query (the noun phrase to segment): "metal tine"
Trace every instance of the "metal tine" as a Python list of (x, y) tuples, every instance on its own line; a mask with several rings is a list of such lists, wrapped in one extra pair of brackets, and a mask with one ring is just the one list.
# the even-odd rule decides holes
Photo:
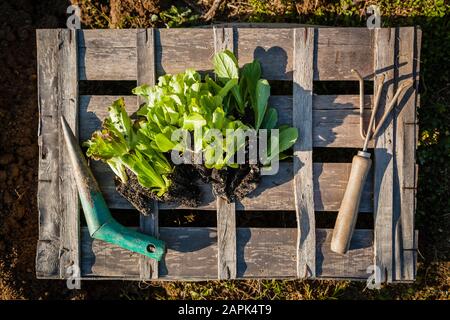
[(376, 93), (374, 103), (371, 114), (367, 131), (367, 135), (364, 131), (363, 124), (364, 96), (364, 80), (360, 73), (356, 69), (351, 69), (351, 72), (355, 74), (359, 80), (360, 92), (360, 135), (364, 140), (363, 151), (367, 151), (368, 143), (371, 139), (377, 135), (386, 119), (398, 100), (400, 94), (414, 81), (409, 80), (402, 83), (398, 88), (381, 119), (376, 128), (374, 126), (375, 118), (379, 107), (383, 83), (384, 85), (385, 73), (381, 74), (379, 78), (377, 78), (377, 86), (378, 90)]

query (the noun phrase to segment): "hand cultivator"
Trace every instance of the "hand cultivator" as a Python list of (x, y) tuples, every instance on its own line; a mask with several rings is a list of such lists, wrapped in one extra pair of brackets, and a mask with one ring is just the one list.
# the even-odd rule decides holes
[(347, 252), (349, 248), (357, 217), (362, 191), (372, 162), (370, 158), (370, 154), (367, 150), (369, 141), (377, 136), (386, 120), (396, 104), (400, 95), (403, 93), (406, 88), (412, 84), (412, 80), (404, 81), (398, 88), (388, 105), (384, 114), (375, 128), (375, 119), (377, 111), (379, 107), (382, 88), (384, 81), (384, 73), (377, 79), (378, 83), (378, 91), (375, 96), (374, 104), (370, 118), (367, 133), (364, 133), (363, 124), (364, 92), (364, 80), (358, 71), (352, 69), (351, 71), (358, 77), (360, 86), (360, 134), (364, 142), (362, 151), (353, 157), (351, 171), (346, 190), (342, 201), (333, 232), (331, 244), (331, 250), (335, 252), (343, 254)]

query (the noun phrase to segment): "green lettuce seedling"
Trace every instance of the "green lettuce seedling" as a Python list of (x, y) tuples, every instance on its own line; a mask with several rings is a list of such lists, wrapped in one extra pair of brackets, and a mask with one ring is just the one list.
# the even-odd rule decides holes
[(232, 89), (224, 99), (226, 103), (223, 108), (229, 112), (237, 110), (238, 116), (245, 117), (248, 112), (252, 113), (254, 121), (251, 125), (255, 130), (264, 129), (278, 129), (279, 133), (278, 137), (269, 137), (269, 143), (267, 159), (263, 164), (266, 165), (277, 156), (281, 159), (287, 157), (283, 152), (290, 148), (296, 141), (298, 137), (298, 129), (285, 125), (277, 127), (278, 117), (278, 113), (276, 109), (268, 106), (270, 94), (270, 86), (267, 80), (260, 77), (262, 73), (260, 63), (256, 60), (250, 63), (245, 64), (240, 71), (237, 60), (231, 51), (226, 50), (215, 55), (213, 60), (214, 64), (214, 71), (220, 83), (225, 83), (231, 80), (238, 80), (238, 85)]
[(156, 149), (152, 148), (148, 143), (148, 139), (133, 128), (132, 122), (125, 109), (123, 97), (113, 103), (109, 109), (109, 116), (103, 121), (103, 130), (94, 132), (90, 140), (85, 142), (84, 146), (88, 147), (87, 151), (87, 155), (97, 160), (101, 160), (107, 163), (124, 184), (127, 182), (126, 168), (133, 172), (141, 185), (148, 188), (160, 196), (167, 192), (170, 185), (170, 181), (167, 177), (173, 170), (172, 166), (163, 153)]

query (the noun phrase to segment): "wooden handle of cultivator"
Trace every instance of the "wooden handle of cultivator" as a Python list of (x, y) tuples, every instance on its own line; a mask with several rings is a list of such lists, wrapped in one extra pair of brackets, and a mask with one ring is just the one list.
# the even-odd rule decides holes
[(370, 153), (360, 151), (357, 155), (353, 157), (351, 171), (349, 179), (337, 218), (333, 232), (331, 244), (331, 250), (337, 253), (343, 254), (347, 252), (349, 248), (358, 213), (359, 205), (362, 193), (368, 173), (370, 169), (371, 165)]

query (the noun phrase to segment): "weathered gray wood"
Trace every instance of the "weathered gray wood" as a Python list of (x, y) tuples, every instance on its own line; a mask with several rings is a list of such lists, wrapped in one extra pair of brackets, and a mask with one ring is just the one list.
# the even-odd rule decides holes
[(103, 29), (99, 30), (91, 29), (81, 29), (77, 31), (78, 33), (78, 44), (79, 48), (107, 48), (111, 47), (128, 48), (135, 48), (137, 44), (136, 29)]
[[(313, 110), (336, 110), (359, 109), (359, 95), (318, 95), (313, 93)], [(372, 103), (372, 95), (365, 95), (365, 104), (364, 108), (371, 109)], [(275, 98), (279, 98), (276, 95)]]
[[(281, 162), (278, 175), (263, 176), (260, 184), (257, 189), (244, 199), (236, 203), (236, 210), (256, 210), (260, 211), (281, 210), (295, 210), (294, 196), (293, 191), (293, 170), (292, 163), (286, 162)], [(351, 163), (313, 163), (314, 205), (316, 211), (338, 211), (346, 186), (348, 180), (351, 167)], [(91, 161), (91, 164), (94, 174), (98, 181), (109, 207), (116, 209), (132, 209), (133, 207), (122, 197), (115, 191), (115, 187), (113, 181), (113, 173), (107, 166), (100, 162)], [(216, 206), (215, 199), (210, 185), (199, 182), (199, 186), (202, 193), (200, 204), (196, 209), (203, 210), (215, 210)], [(370, 173), (364, 189), (360, 205), (360, 212), (373, 212), (373, 201), (372, 196), (373, 192), (372, 173)], [(181, 206), (174, 203), (159, 203), (160, 209), (187, 209), (187, 207)]]
[[(237, 278), (241, 279), (258, 278), (293, 278), (297, 277), (296, 268), (296, 251), (295, 247), (297, 232), (295, 228), (237, 228)], [(217, 235), (216, 228), (169, 228), (161, 227), (159, 236), (166, 242), (168, 249), (160, 268), (160, 280), (208, 280), (217, 278)], [(366, 271), (373, 259), (373, 230), (356, 229), (352, 240), (351, 249), (346, 255), (340, 255), (330, 252), (332, 229), (317, 229), (316, 235), (317, 239), (316, 255), (317, 259), (317, 278), (358, 279), (365, 279), (371, 274)], [(82, 228), (82, 277), (119, 277), (130, 280), (139, 280), (138, 255), (104, 242), (91, 239), (86, 228)]]
[(37, 30), (38, 88), (39, 120), (39, 179), (38, 188), (39, 236), (36, 261), (36, 275), (40, 278), (59, 278), (66, 277), (67, 267), (72, 265), (76, 268), (79, 264), (78, 203), (77, 193), (71, 178), (71, 171), (65, 158), (63, 147), (59, 135), (59, 117), (64, 114), (75, 132), (77, 131), (77, 108), (76, 39), (75, 34), (69, 30), (56, 29), (54, 30)]
[[(317, 32), (314, 80), (353, 80), (352, 74), (347, 71), (353, 68), (358, 69), (364, 77), (370, 78), (373, 71), (373, 31), (363, 28), (316, 28)], [(135, 49), (136, 45), (135, 40), (130, 40), (133, 31), (109, 32), (104, 35), (104, 30), (84, 30), (80, 32), (83, 40), (80, 44), (80, 80), (134, 80), (137, 76), (135, 68), (137, 58)], [(210, 30), (201, 28), (193, 29), (181, 29), (155, 29), (156, 59), (156, 67), (157, 75), (182, 72), (189, 67), (194, 67), (198, 70), (205, 71), (212, 71), (211, 59), (214, 52), (213, 34)], [(236, 51), (240, 65), (250, 62), (255, 58), (261, 61), (264, 77), (270, 80), (291, 80), (293, 72), (293, 50), (292, 39), (294, 32), (294, 28), (269, 28), (265, 30), (248, 28), (234, 28), (238, 38)]]
[(218, 254), (217, 258), (218, 270), (218, 279), (235, 279), (237, 271), (236, 262), (236, 223), (235, 202), (227, 203), (227, 201), (219, 197), (216, 201), (217, 213), (217, 238)]
[[(372, 252), (370, 231), (356, 230), (350, 257), (334, 256), (328, 249), (332, 230), (316, 231), (316, 276), (323, 278), (365, 278), (371, 255), (375, 253), (376, 275), (377, 281), (409, 281), (415, 277), (417, 234), (413, 232), (414, 190), (417, 173), (409, 169), (415, 153), (409, 158), (411, 134), (409, 126), (417, 130), (415, 115), (411, 123), (411, 105), (416, 105), (419, 98), (416, 91), (399, 103), (394, 123), (385, 126), (382, 137), (377, 142), (388, 150), (376, 149), (375, 167), (379, 158), (375, 182), (380, 191), (375, 196), (375, 245)], [(77, 104), (73, 81), (76, 71), (65, 73), (77, 66), (74, 59), (66, 57), (75, 53), (72, 46), (67, 46), (68, 30), (44, 30), (37, 38), (40, 123), (39, 142), (40, 148), (38, 198), (40, 222), (36, 272), (39, 278), (67, 277), (66, 267), (76, 260), (73, 226), (69, 221), (76, 218), (69, 214), (77, 201), (70, 201), (70, 175), (64, 163), (63, 146), (59, 145), (58, 116), (64, 114), (76, 132), (76, 114), (72, 117), (71, 108)], [(383, 62), (388, 71), (396, 67), (401, 80), (413, 73), (419, 73), (420, 30), (415, 36), (413, 29), (399, 28), (396, 34), (392, 31), (357, 29), (316, 28), (313, 79), (318, 80), (354, 80), (348, 69), (356, 68), (368, 79), (374, 71), (379, 71)], [(79, 30), (79, 65), (80, 79), (134, 80), (148, 76), (138, 72), (149, 70), (139, 60), (138, 30)], [(297, 277), (296, 229), (243, 229), (237, 228), (235, 244), (236, 276), (240, 278), (258, 277), (262, 278)], [(218, 254), (216, 228), (192, 228), (187, 232), (181, 228), (160, 230), (171, 244), (170, 253), (161, 267), (162, 280), (187, 279), (216, 279), (219, 272), (216, 259)], [(275, 80), (289, 80), (295, 77), (294, 29), (280, 28), (273, 31), (238, 28), (233, 32), (237, 37), (235, 50), (242, 65), (256, 57), (262, 61), (264, 77)], [(192, 35), (192, 29), (155, 30), (155, 50), (153, 59), (157, 74), (182, 72), (187, 66), (210, 72), (213, 52), (228, 46), (215, 47), (214, 33), (209, 30)], [(358, 96), (316, 96), (312, 97), (312, 146), (359, 147), (361, 143), (358, 133)], [(85, 276), (130, 279), (140, 279), (142, 274), (138, 255), (95, 240), (93, 244), (84, 231), (82, 271)], [(292, 164), (282, 163), (279, 176), (264, 179), (252, 198), (236, 203), (236, 209), (255, 210), (295, 210)], [(314, 210), (334, 211), (338, 209), (349, 173), (349, 164), (326, 164), (314, 163), (312, 167)], [(94, 129), (98, 129), (102, 118), (106, 116), (109, 96), (80, 97), (81, 139), (88, 138)], [(131, 208), (115, 193), (110, 172), (95, 165), (95, 174), (99, 176), (111, 207)], [(278, 108), (281, 122), (291, 123), (295, 117), (292, 111), (294, 97), (274, 96), (270, 103)], [(201, 209), (213, 209), (217, 207), (210, 188), (204, 185), (205, 193)], [(373, 185), (367, 183), (360, 211), (372, 211), (370, 199)], [(130, 109), (137, 110), (137, 98), (127, 97)], [(373, 49), (379, 38), (384, 38), (388, 46), (382, 44)], [(162, 208), (174, 208), (174, 204), (165, 204)], [(367, 107), (372, 101), (369, 95), (366, 100)], [(39, 42), (46, 44), (39, 52)], [(400, 54), (395, 54), (393, 48), (399, 48)], [(143, 222), (141, 227), (152, 229)], [(387, 90), (392, 97), (392, 86)], [(68, 186), (69, 191), (59, 192)], [(50, 34), (57, 33), (56, 40)]]
[[(358, 148), (362, 146), (362, 141), (359, 135), (359, 97), (352, 95), (328, 95), (321, 96), (315, 95), (313, 98), (313, 147), (351, 147)], [(108, 114), (108, 108), (114, 100), (120, 98), (120, 96), (93, 96), (80, 96), (80, 136), (81, 142), (89, 139), (93, 131), (99, 129), (103, 120)], [(270, 105), (278, 110), (279, 119), (279, 123), (286, 124), (292, 123), (292, 96), (271, 96), (269, 102)], [(133, 96), (124, 96), (125, 100), (127, 112), (131, 114), (137, 111), (137, 97)], [(371, 96), (366, 96), (366, 103), (369, 107), (372, 100)], [(366, 110), (364, 120), (368, 122), (370, 115), (369, 111)], [(373, 147), (373, 142), (370, 142), (369, 147)]]
[(168, 73), (172, 74), (184, 72), (186, 68), (193, 68), (199, 71), (207, 72), (211, 72), (213, 68), (212, 63), (212, 59), (214, 52), (214, 34), (210, 30), (186, 28), (176, 28), (172, 29), (157, 29), (156, 36), (156, 70), (158, 76)]
[[(232, 279), (236, 278), (237, 267), (236, 266), (236, 222), (235, 203), (229, 203), (225, 200), (219, 197), (216, 201), (217, 219), (217, 239), (218, 253), (217, 257), (218, 273), (218, 279)], [(215, 53), (216, 53), (226, 50), (234, 51), (233, 28), (213, 28), (214, 48)]]
[[(362, 148), (363, 142), (359, 133), (359, 112), (355, 109), (348, 110), (314, 110), (313, 115), (313, 135), (312, 139), (313, 147), (335, 147)], [(366, 109), (364, 111), (364, 124), (367, 127), (370, 116), (370, 111)], [(373, 147), (373, 143), (371, 140), (368, 145), (370, 149)]]
[(297, 128), (300, 139), (298, 139), (294, 146), (294, 158), (293, 162), (294, 170), (294, 197), (297, 220), (298, 231), (296, 249), (297, 247), (297, 276), (300, 278), (316, 276), (315, 237), (315, 226), (314, 203), (312, 150), (313, 147), (312, 130), (313, 111), (312, 106), (313, 73), (315, 33), (313, 28), (294, 29), (294, 39), (293, 112), (293, 126)]
[[(79, 271), (79, 225), (80, 221), (79, 217), (80, 209), (76, 184), (74, 180), (73, 171), (67, 151), (64, 144), (64, 139), (63, 135), (59, 133), (59, 185), (59, 194), (61, 221), (61, 241), (60, 264), (60, 277), (64, 278), (68, 275), (76, 275)], [(76, 137), (78, 134), (78, 94), (77, 53), (77, 40), (76, 31), (68, 29), (62, 29), (59, 34), (59, 49), (60, 55), (58, 73), (58, 81), (57, 85), (60, 103), (58, 113), (58, 119), (63, 115)], [(56, 199), (59, 195), (54, 195)], [(57, 130), (60, 133), (61, 129)]]
[[(237, 232), (238, 242), (238, 278), (286, 278), (295, 277), (295, 253), (288, 255), (293, 250), (296, 236), (296, 229), (278, 229), (256, 228), (250, 229), (238, 228)], [(179, 280), (188, 281), (215, 279), (217, 265), (209, 258), (217, 255), (216, 246), (196, 247), (196, 244), (206, 243), (206, 239), (199, 241), (195, 237), (206, 237), (210, 239), (215, 239), (215, 228), (162, 228), (163, 239), (170, 244), (169, 255), (165, 257), (165, 261), (171, 268), (160, 268), (165, 275), (158, 280), (167, 281)], [(373, 230), (356, 230), (351, 245), (351, 252), (346, 255), (347, 259), (342, 259), (342, 255), (328, 254), (332, 233), (332, 229), (317, 229), (317, 244), (316, 253), (318, 260), (317, 272), (320, 279), (331, 280), (343, 280), (366, 281), (372, 270), (364, 267), (371, 263), (373, 255)], [(106, 277), (93, 273), (89, 275), (83, 274), (83, 280), (139, 280), (139, 276), (136, 266), (135, 262), (129, 262), (125, 265), (120, 261), (119, 270), (115, 267), (115, 263), (108, 264), (108, 268), (114, 268), (114, 270), (104, 268)], [(101, 269), (96, 266), (93, 251), (97, 251), (96, 239), (93, 246), (87, 230), (81, 234), (89, 241), (82, 247), (87, 247), (88, 257), (83, 263), (84, 269)], [(274, 270), (271, 264), (264, 264), (268, 259), (264, 254), (270, 257), (274, 255), (271, 250), (260, 250), (269, 240), (277, 255), (280, 251), (284, 254), (276, 256), (280, 264)], [(418, 232), (416, 229), (415, 234), (416, 248), (417, 246)], [(411, 283), (411, 281), (403, 280), (394, 283)], [(188, 252), (188, 255), (182, 255), (178, 252)], [(188, 236), (191, 241), (184, 241)], [(255, 250), (259, 250), (258, 254), (254, 254)], [(201, 261), (201, 264), (197, 264), (197, 259)], [(285, 232), (289, 237), (283, 236)], [(253, 243), (256, 247), (250, 247)], [(205, 262), (209, 266), (204, 266)], [(127, 268), (128, 264), (132, 267)], [(108, 276), (115, 273), (116, 275)]]
[(315, 56), (314, 73), (314, 80), (354, 80), (354, 75), (348, 70), (357, 69), (364, 78), (371, 79), (373, 72), (373, 30), (365, 28), (345, 28), (317, 28), (318, 33), (317, 38), (317, 56)]
[[(398, 183), (395, 184), (394, 201), (395, 262), (395, 280), (415, 280), (415, 268), (416, 254), (414, 224), (415, 200), (415, 167), (416, 133), (415, 129), (416, 119), (416, 110), (417, 82), (405, 92), (405, 96), (400, 102), (397, 107), (396, 114), (396, 121), (395, 166), (398, 177)], [(417, 34), (414, 27), (398, 29), (398, 46), (399, 50), (398, 59), (398, 75), (401, 80), (416, 79), (419, 60), (418, 55), (420, 44), (417, 40)]]
[[(394, 142), (393, 118), (391, 113), (386, 121), (380, 134), (375, 139), (374, 164), (374, 248), (375, 282), (392, 282), (393, 278), (393, 195), (394, 178), (393, 161), (394, 151), (393, 140)], [(379, 115), (384, 114), (384, 108), (393, 96), (394, 67), (395, 59), (395, 44), (396, 38), (395, 29), (375, 29), (375, 38), (374, 69), (377, 76), (384, 72), (385, 74), (385, 82), (390, 85), (383, 85), (383, 92), (380, 100)], [(379, 89), (375, 84), (375, 92)]]
[(372, 271), (369, 267), (373, 264), (373, 230), (356, 229), (353, 234), (349, 251), (344, 255), (338, 254), (330, 250), (333, 229), (316, 229), (316, 255), (317, 265), (316, 270), (318, 277), (338, 279), (368, 278)]
[(81, 227), (81, 273), (82, 277), (88, 276), (103, 277), (131, 277), (137, 280), (141, 280), (140, 275), (140, 255), (117, 246), (109, 244), (105, 242), (91, 238), (87, 227)]
[(95, 47), (79, 48), (79, 74), (80, 80), (136, 80), (137, 76), (136, 65), (137, 61), (136, 50), (136, 46), (131, 48), (123, 47)]
[[(156, 85), (155, 62), (155, 45), (153, 29), (137, 29), (136, 32), (137, 54), (137, 85)], [(152, 204), (152, 212), (149, 216), (140, 215), (140, 231), (157, 237), (159, 236), (158, 227), (158, 205), (156, 201)], [(140, 260), (140, 273), (141, 279), (154, 279), (158, 278), (158, 261), (141, 255)], [(137, 100), (137, 107), (145, 101)]]

